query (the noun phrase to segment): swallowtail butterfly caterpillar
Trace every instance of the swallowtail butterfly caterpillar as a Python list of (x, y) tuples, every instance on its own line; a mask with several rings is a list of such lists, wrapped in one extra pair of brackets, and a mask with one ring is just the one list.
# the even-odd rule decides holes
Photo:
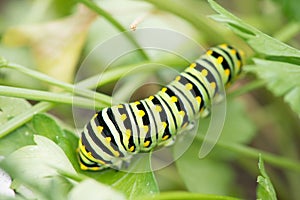
[(188, 67), (168, 85), (164, 87), (156, 94), (140, 101), (108, 107), (95, 114), (93, 118), (88, 122), (83, 131), (79, 140), (79, 161), (81, 169), (86, 170), (99, 170), (110, 167), (120, 168), (124, 162), (126, 162), (135, 154), (139, 152), (148, 152), (157, 147), (166, 145), (175, 139), (176, 135), (179, 131), (184, 130), (189, 124), (200, 116), (208, 107), (213, 98), (218, 94), (218, 89), (231, 83), (241, 71), (242, 63), (242, 52), (226, 44), (224, 44), (210, 48), (206, 53)]

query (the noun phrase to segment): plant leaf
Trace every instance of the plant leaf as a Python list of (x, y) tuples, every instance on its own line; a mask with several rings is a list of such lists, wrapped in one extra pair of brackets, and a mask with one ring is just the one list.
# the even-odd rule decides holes
[[(5, 156), (19, 148), (27, 145), (34, 144), (33, 141), (33, 135), (34, 133), (32, 129), (25, 125), (14, 131), (8, 135), (3, 138), (0, 139), (0, 155)], [(0, 96), (0, 124), (4, 124), (10, 120), (12, 118), (27, 110), (27, 109), (31, 107), (31, 106), (26, 100), (18, 98), (13, 98)]]
[(0, 96), (0, 124), (7, 122), (8, 120), (21, 113), (31, 107), (30, 103), (23, 99)]
[(90, 199), (94, 199), (111, 200), (111, 199), (118, 200), (126, 200), (125, 196), (118, 192), (114, 190), (110, 187), (106, 185), (100, 183), (92, 179), (88, 179), (83, 181), (74, 187), (71, 191), (68, 196), (68, 200), (75, 200)]
[(211, 16), (215, 20), (220, 22), (225, 23), (238, 35), (246, 40), (249, 45), (257, 52), (261, 54), (273, 57), (287, 57), (290, 62), (295, 63), (300, 63), (300, 51), (267, 35), (263, 33), (257, 29), (244, 22), (243, 21), (226, 10), (214, 1), (212, 0), (208, 0), (211, 6), (215, 11), (220, 14)]
[(259, 161), (258, 166), (261, 174), (257, 179), (258, 184), (259, 184), (257, 188), (257, 199), (261, 199), (264, 200), (266, 199), (271, 200), (277, 200), (276, 193), (270, 179), (265, 170), (264, 164), (261, 155), (259, 155)]
[(35, 135), (34, 138), (36, 145), (31, 145), (23, 147), (17, 150), (4, 159), (1, 165), (13, 178), (16, 178), (23, 184), (35, 193), (39, 197), (43, 199), (48, 196), (59, 196), (64, 194), (50, 194), (55, 191), (48, 190), (54, 185), (61, 183), (65, 184), (64, 180), (63, 183), (54, 177), (59, 176), (58, 169), (72, 174), (76, 173), (74, 169), (66, 156), (62, 150), (55, 143), (48, 139), (42, 136)]
[(285, 101), (289, 104), (294, 111), (300, 116), (300, 92), (299, 94), (300, 88), (300, 67), (297, 65), (282, 62), (262, 60), (263, 59), (254, 59), (255, 65), (248, 68), (247, 70), (254, 73), (261, 79), (266, 81), (267, 88), (271, 91), (277, 96), (283, 96)]
[(78, 138), (75, 135), (75, 134), (67, 130), (63, 130), (56, 122), (51, 116), (44, 114), (37, 114), (33, 117), (32, 122), (34, 129), (38, 135), (41, 135), (46, 137), (50, 139), (60, 146), (63, 150), (69, 159), (70, 161), (77, 170), (79, 170), (78, 159), (77, 161), (76, 151), (75, 153), (77, 146), (78, 142)]
[[(110, 185), (114, 188), (124, 193), (128, 199), (134, 200), (142, 196), (147, 195), (153, 195), (159, 192), (158, 186), (156, 180), (152, 171), (150, 171), (149, 159), (148, 155), (133, 163), (130, 163), (130, 170), (127, 172), (121, 171), (117, 171), (112, 169), (108, 169), (101, 172), (83, 172), (84, 174), (97, 180), (108, 185)], [(143, 169), (149, 172), (136, 172), (136, 170), (143, 170)]]

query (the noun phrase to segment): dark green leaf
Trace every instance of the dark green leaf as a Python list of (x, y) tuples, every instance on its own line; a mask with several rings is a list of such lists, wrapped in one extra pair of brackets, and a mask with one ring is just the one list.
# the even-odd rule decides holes
[(55, 119), (48, 115), (44, 114), (38, 114), (34, 116), (32, 120), (33, 126), (38, 135), (42, 135), (50, 139), (60, 146), (68, 157), (70, 161), (77, 170), (79, 170), (79, 166), (77, 161), (76, 151), (78, 142), (78, 138), (71, 132), (67, 130), (63, 130), (56, 122)]
[[(116, 189), (124, 193), (128, 197), (126, 198), (134, 200), (141, 196), (148, 195), (152, 195), (158, 193), (159, 191), (157, 183), (152, 171), (149, 171), (149, 157), (143, 157), (142, 159), (130, 164), (130, 168), (128, 172), (121, 171), (117, 171), (112, 169), (108, 169), (100, 172), (83, 172), (84, 174), (94, 178), (100, 182), (113, 186)], [(135, 170), (146, 170), (146, 172), (139, 173)]]
[(259, 157), (259, 162), (258, 164), (261, 175), (259, 177), (258, 175), (257, 181), (259, 184), (257, 188), (257, 199), (266, 200), (264, 199), (271, 200), (277, 200), (276, 193), (270, 179), (265, 170), (264, 164), (261, 155)]

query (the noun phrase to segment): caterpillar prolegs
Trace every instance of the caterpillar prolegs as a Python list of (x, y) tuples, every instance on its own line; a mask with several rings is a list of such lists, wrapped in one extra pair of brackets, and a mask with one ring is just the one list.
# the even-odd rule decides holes
[(204, 55), (192, 63), (169, 84), (161, 89), (158, 93), (145, 99), (130, 103), (117, 105), (105, 108), (96, 114), (87, 124), (84, 128), (79, 141), (79, 160), (81, 169), (86, 170), (100, 170), (104, 168), (111, 167), (120, 168), (124, 161), (128, 161), (131, 156), (139, 152), (148, 152), (159, 146), (163, 146), (175, 139), (176, 134), (180, 131), (185, 129), (188, 125), (202, 114), (223, 85), (227, 85), (234, 80), (237, 75), (241, 72), (242, 62), (241, 51), (225, 44), (210, 48)]

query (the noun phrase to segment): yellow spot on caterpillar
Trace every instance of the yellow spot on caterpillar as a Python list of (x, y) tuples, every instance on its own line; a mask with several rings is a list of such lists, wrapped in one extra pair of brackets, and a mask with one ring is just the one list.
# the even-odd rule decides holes
[(205, 77), (208, 75), (208, 71), (205, 69), (204, 68), (201, 72), (201, 74)]
[(162, 122), (163, 129), (164, 128), (168, 127), (167, 126), (167, 123), (166, 122)]
[(200, 114), (201, 113), (204, 111), (204, 107), (203, 106), (200, 110)]
[(139, 110), (138, 114), (141, 118), (142, 117), (145, 115), (145, 112), (142, 110)]
[(146, 125), (143, 127), (145, 132), (147, 133), (149, 129), (150, 128)]
[(135, 101), (134, 103), (135, 105), (139, 105), (141, 103), (139, 101)]
[(227, 69), (224, 71), (226, 76), (229, 76), (230, 72), (230, 71), (231, 70)]
[(213, 51), (211, 50), (209, 50), (205, 53), (208, 55), (212, 55)]
[(131, 136), (131, 130), (129, 129), (127, 129), (125, 133), (128, 138)]
[(221, 64), (223, 61), (225, 59), (221, 56), (220, 55), (217, 59), (217, 63)]
[(165, 87), (160, 90), (163, 92), (163, 93), (167, 91), (167, 88)]
[(92, 154), (90, 153), (92, 152), (87, 152), (87, 157), (92, 158), (93, 158)]
[(149, 96), (148, 98), (151, 102), (154, 98), (154, 96)]
[(146, 141), (145, 143), (144, 141), (144, 147), (148, 147), (150, 143), (150, 141)]
[(127, 115), (126, 114), (122, 114), (121, 116), (121, 120), (124, 121), (127, 119)]
[(187, 90), (191, 90), (193, 87), (194, 86), (190, 83), (187, 83), (185, 86)]
[(120, 153), (116, 151), (115, 153), (114, 151), (114, 155), (117, 157), (121, 156), (120, 155)]
[(196, 67), (196, 63), (191, 63), (189, 67), (191, 68), (195, 68)]
[(80, 166), (81, 170), (88, 170), (88, 167), (81, 163), (80, 162)]
[(162, 110), (161, 106), (158, 106), (158, 104), (155, 108), (156, 111), (161, 112)]
[(167, 140), (169, 137), (169, 135), (165, 135), (162, 139), (163, 140)]
[(232, 52), (230, 53), (235, 55), (236, 54), (236, 50), (234, 49), (233, 49), (229, 52)]
[(111, 142), (111, 137), (106, 137), (107, 142)]
[(133, 152), (135, 148), (134, 146), (131, 146), (129, 149), (130, 152)]
[(175, 80), (178, 81), (182, 78), (180, 76), (176, 76)]
[(227, 48), (228, 47), (227, 44), (221, 44), (220, 47), (223, 48)]
[(102, 133), (103, 129), (103, 127), (101, 126), (97, 126), (97, 129), (98, 133)]
[(240, 50), (239, 52), (242, 57), (245, 55), (244, 51)]
[(182, 128), (186, 128), (188, 124), (188, 122), (184, 123), (186, 124), (183, 124)]
[(237, 63), (237, 67), (240, 68), (241, 66), (241, 61), (238, 60)]
[(123, 108), (123, 106), (124, 105), (121, 104), (117, 105), (117, 108)]
[(216, 87), (216, 83), (215, 82), (211, 82), (210, 84), (213, 89), (217, 88)]
[(179, 111), (179, 114), (182, 116), (186, 115), (184, 114), (186, 113), (182, 110), (183, 111)]
[(93, 117), (94, 120), (98, 115), (98, 113), (95, 113)]
[(201, 98), (202, 97), (198, 96), (195, 98), (198, 103), (200, 104), (201, 102)]
[(178, 101), (177, 97), (176, 96), (172, 96), (171, 98), (171, 102), (174, 103)]

